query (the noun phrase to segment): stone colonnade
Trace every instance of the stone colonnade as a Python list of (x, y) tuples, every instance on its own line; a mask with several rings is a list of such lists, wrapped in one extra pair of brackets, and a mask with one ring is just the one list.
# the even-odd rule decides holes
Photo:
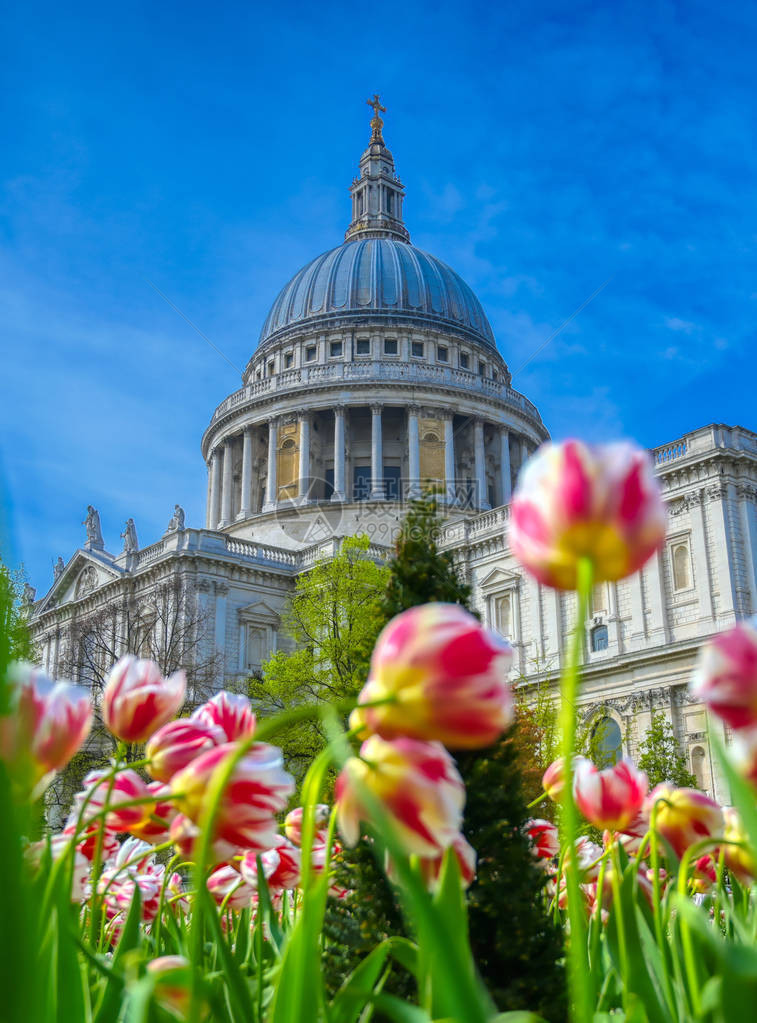
[[(266, 418), (224, 438), (212, 449), (209, 460), (208, 529), (223, 528), (258, 512), (272, 511), (282, 503), (309, 503), (322, 498), (312, 496), (311, 449), (311, 429), (314, 415), (328, 415), (328, 411), (314, 410)], [(384, 412), (398, 410), (397, 406), (375, 402), (366, 404), (337, 405), (333, 407), (333, 471), (330, 467), (331, 502), (344, 502), (356, 499), (382, 501), (400, 494), (387, 494), (384, 454)], [(451, 505), (460, 499), (455, 459), (463, 439), (457, 435), (452, 411), (410, 405), (400, 407), (404, 414), (404, 463), (408, 469), (401, 496), (411, 498), (420, 496), (424, 483), (431, 481), (441, 486), (445, 500)], [(511, 429), (484, 418), (458, 415), (459, 422), (472, 423), (472, 477), (468, 482), (467, 502), (475, 509), (486, 510), (490, 507), (486, 463), (485, 427), (490, 429), (489, 450), (497, 464), (495, 501), (505, 505), (511, 498)], [(364, 491), (356, 498), (347, 475), (347, 454), (350, 443), (350, 411), (370, 409), (370, 469), (366, 474)], [(255, 433), (267, 426), (264, 486), (254, 479)], [(234, 502), (234, 452), (241, 438), (241, 497)], [(515, 434), (518, 464), (522, 464), (529, 450), (525, 436)], [(296, 464), (281, 457), (287, 446), (296, 456)], [(257, 484), (264, 493), (253, 493)], [(288, 477), (282, 480), (282, 465)], [(492, 430), (496, 437), (492, 447)]]

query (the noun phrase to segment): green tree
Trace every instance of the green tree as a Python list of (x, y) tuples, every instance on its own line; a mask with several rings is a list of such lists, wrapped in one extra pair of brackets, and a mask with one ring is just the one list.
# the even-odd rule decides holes
[(686, 760), (674, 735), (671, 723), (667, 720), (662, 712), (652, 713), (651, 722), (639, 746), (638, 767), (646, 772), (649, 779), (650, 789), (663, 781), (669, 781), (679, 787), (698, 787), (696, 777), (689, 771)]
[[(318, 562), (310, 571), (301, 575), (283, 621), (283, 631), (293, 649), (276, 651), (263, 666), (262, 677), (247, 680), (248, 693), (263, 714), (267, 714), (309, 703), (331, 703), (356, 695), (365, 681), (379, 607), (388, 577), (388, 568), (374, 562), (368, 555), (370, 543), (366, 536), (345, 539), (335, 557)], [(282, 747), (292, 772), (301, 777), (317, 752), (325, 746), (326, 741), (318, 721), (306, 721), (292, 726), (278, 735), (277, 742)]]
[[(532, 1009), (551, 1021), (565, 1018), (565, 1002), (561, 936), (546, 913), (542, 893), (546, 877), (536, 866), (522, 828), (529, 816), (522, 790), (514, 730), (491, 748), (456, 757), (468, 791), (463, 829), (478, 855), (477, 877), (468, 892), (470, 941), (479, 970), (500, 1010)], [(440, 514), (434, 497), (411, 503), (389, 564), (390, 577), (374, 636), (391, 617), (412, 606), (433, 601), (453, 602), (469, 608), (470, 588), (461, 580), (451, 554), (439, 551)], [(337, 952), (332, 952), (332, 968), (327, 977), (331, 986), (353, 969), (368, 949), (366, 938), (397, 932), (396, 904), (386, 882), (360, 851), (345, 851), (338, 880), (353, 891), (349, 908), (352, 921), (348, 927), (337, 904), (330, 909), (330, 919), (335, 925), (332, 934), (343, 935)], [(395, 979), (400, 993), (405, 979), (401, 974)]]
[(22, 603), (24, 576), (21, 570), (12, 571), (0, 560), (0, 607), (2, 611), (2, 621), (0, 621), (0, 631), (3, 637), (4, 655), (7, 661), (18, 660), (35, 661), (36, 654), (27, 623), (27, 612)]

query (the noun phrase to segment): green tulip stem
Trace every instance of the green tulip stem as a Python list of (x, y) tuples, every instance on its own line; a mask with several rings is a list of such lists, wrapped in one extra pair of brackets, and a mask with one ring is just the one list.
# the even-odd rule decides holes
[(576, 1023), (591, 1023), (594, 1014), (595, 998), (591, 973), (588, 967), (585, 909), (580, 887), (577, 855), (575, 845), (578, 833), (578, 821), (573, 789), (573, 762), (577, 721), (577, 703), (580, 661), (584, 643), (584, 628), (594, 572), (592, 560), (582, 557), (578, 562), (577, 611), (576, 622), (569, 642), (566, 661), (561, 677), (560, 728), (561, 732), (564, 782), (561, 795), (561, 820), (562, 844), (566, 851), (566, 875), (570, 932), (566, 939), (568, 975), (573, 1017)]

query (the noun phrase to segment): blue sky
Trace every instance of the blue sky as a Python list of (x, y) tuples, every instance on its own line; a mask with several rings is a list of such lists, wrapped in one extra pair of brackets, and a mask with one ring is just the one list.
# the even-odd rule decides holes
[[(757, 47), (757, 12), (735, 3), (453, 3), (311, 4), (16, 4), (1, 26), (0, 303), (3, 361), (0, 376), (0, 471), (10, 498), (8, 560), (25, 564), (32, 584), (45, 593), (57, 554), (67, 559), (83, 541), (86, 504), (100, 508), (107, 547), (118, 552), (124, 519), (134, 516), (142, 545), (157, 540), (179, 500), (191, 525), (203, 525), (206, 478), (198, 442), (217, 402), (240, 385), (239, 372), (255, 346), (261, 323), (278, 290), (302, 264), (340, 241), (349, 218), (348, 186), (369, 135), (367, 97), (379, 91), (386, 106), (385, 135), (407, 188), (406, 217), (413, 242), (454, 266), (479, 294), (519, 389), (536, 402), (555, 437), (575, 433), (597, 440), (626, 436), (654, 446), (713, 420), (755, 428), (755, 240), (757, 236), (754, 54)], [(563, 321), (609, 278), (603, 290), (525, 369), (518, 370)], [(227, 363), (152, 289), (151, 281), (225, 353)]]

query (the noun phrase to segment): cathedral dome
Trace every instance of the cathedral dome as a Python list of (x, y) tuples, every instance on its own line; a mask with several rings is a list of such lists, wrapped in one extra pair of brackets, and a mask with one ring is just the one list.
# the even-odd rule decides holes
[(306, 325), (311, 329), (318, 320), (333, 322), (358, 318), (389, 318), (393, 321), (442, 328), (466, 335), (487, 346), (495, 348), (493, 332), (481, 305), (472, 290), (454, 270), (436, 258), (387, 232), (379, 237), (357, 237), (317, 257), (299, 271), (279, 293), (263, 325), (259, 345), (292, 329)]

